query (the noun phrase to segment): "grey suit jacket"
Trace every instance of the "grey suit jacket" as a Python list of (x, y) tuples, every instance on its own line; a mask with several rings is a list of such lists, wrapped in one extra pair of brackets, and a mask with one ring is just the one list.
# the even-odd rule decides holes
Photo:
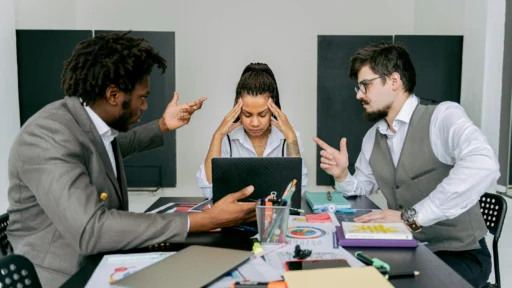
[[(187, 236), (188, 217), (186, 213), (161, 214), (141, 214), (128, 212), (128, 198), (123, 163), (119, 159), (117, 164), (120, 181), (116, 178), (106, 150), (98, 132), (77, 97), (67, 97), (45, 107), (26, 122), (12, 145), (9, 160), (9, 186), (8, 191), (10, 223), (6, 232), (16, 254), (24, 255), (34, 263), (43, 287), (58, 287), (86, 263), (89, 255), (141, 247), (166, 242), (183, 242)], [(163, 145), (163, 138), (157, 120), (117, 136), (116, 151), (124, 158), (133, 154)], [(103, 192), (109, 197), (104, 201), (99, 198)]]

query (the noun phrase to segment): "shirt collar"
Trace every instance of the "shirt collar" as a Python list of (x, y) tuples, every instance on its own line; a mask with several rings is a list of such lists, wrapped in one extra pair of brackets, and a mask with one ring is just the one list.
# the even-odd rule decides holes
[[(285, 139), (284, 135), (275, 127), (271, 127), (271, 130), (265, 151), (267, 153), (272, 150), (279, 145), (281, 140)], [(240, 143), (249, 149), (251, 149), (252, 145), (242, 125), (236, 128), (229, 134), (230, 140), (237, 139), (241, 142)]]
[(110, 141), (112, 141), (119, 133), (118, 131), (112, 128), (105, 123), (89, 106), (85, 105), (84, 106), (84, 107), (92, 121), (97, 130), (99, 134), (102, 138), (111, 138)]
[[(415, 109), (419, 102), (419, 101), (418, 97), (413, 94), (412, 94), (406, 101), (397, 115), (394, 121), (398, 121), (404, 123), (409, 123), (413, 113)], [(389, 128), (387, 123), (385, 119), (383, 119), (379, 121), (378, 126), (379, 131), (383, 134), (387, 134), (386, 132)]]
[[(248, 138), (242, 125), (239, 125), (241, 126), (235, 128), (229, 135), (231, 139), (237, 139), (241, 141), (242, 143), (245, 138)], [(271, 127), (271, 132), (268, 139), (272, 138), (272, 140), (280, 140), (285, 139), (284, 135), (275, 127)]]

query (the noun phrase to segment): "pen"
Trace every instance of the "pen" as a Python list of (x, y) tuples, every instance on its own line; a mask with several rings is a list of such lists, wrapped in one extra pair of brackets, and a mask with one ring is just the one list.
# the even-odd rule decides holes
[(327, 197), (328, 201), (332, 201), (332, 197), (330, 191), (327, 191)]
[(388, 275), (388, 279), (405, 278), (414, 277), (419, 275), (421, 273), (418, 271), (412, 271), (412, 272), (394, 273)]
[(249, 226), (241, 225), (238, 227), (241, 228), (243, 230), (244, 230), (252, 232), (257, 232), (259, 231), (255, 228)]
[(285, 282), (285, 281), (265, 282), (244, 281), (240, 282), (234, 282), (231, 286), (231, 288), (259, 288), (263, 287), (272, 288), (286, 288), (287, 286)]

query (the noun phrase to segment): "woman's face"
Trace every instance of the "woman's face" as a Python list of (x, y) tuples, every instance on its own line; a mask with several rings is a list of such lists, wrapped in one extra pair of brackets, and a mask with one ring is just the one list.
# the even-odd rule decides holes
[(268, 106), (268, 102), (270, 98), (269, 93), (257, 95), (248, 95), (244, 92), (241, 97), (242, 101), (242, 107), (240, 115), (241, 122), (245, 130), (249, 135), (254, 136), (260, 136), (269, 128), (272, 114)]

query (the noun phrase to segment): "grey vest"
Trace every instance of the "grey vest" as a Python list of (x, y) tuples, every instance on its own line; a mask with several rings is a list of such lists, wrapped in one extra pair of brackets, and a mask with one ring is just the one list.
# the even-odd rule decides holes
[[(445, 164), (439, 161), (432, 150), (430, 138), (430, 122), (436, 106), (418, 104), (411, 118), (405, 140), (396, 169), (394, 166), (387, 142), (387, 137), (377, 130), (374, 145), (369, 162), (379, 187), (385, 196), (389, 209), (398, 210), (413, 206), (428, 196), (448, 175), (453, 166)], [(488, 233), (477, 201), (477, 203), (469, 209), (455, 218), (441, 221), (427, 227), (423, 227), (421, 232), (412, 233), (416, 239), (422, 242), (428, 242), (428, 248), (433, 251), (460, 251), (480, 248), (478, 241)]]

